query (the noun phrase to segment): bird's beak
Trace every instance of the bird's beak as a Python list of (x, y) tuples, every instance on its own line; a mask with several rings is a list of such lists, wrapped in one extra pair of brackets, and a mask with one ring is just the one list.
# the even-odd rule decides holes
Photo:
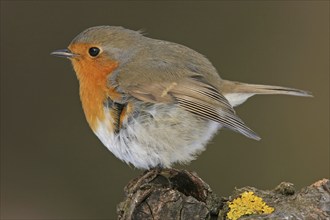
[(50, 55), (55, 55), (53, 56), (68, 58), (72, 58), (76, 56), (77, 56), (77, 55), (73, 53), (68, 49), (58, 49), (60, 50), (56, 50), (50, 53)]

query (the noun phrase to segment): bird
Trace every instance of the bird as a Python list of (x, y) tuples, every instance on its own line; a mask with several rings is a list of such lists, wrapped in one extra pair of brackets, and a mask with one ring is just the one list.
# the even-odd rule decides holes
[(244, 102), (253, 95), (266, 94), (276, 94), (311, 97), (311, 92), (279, 86), (251, 84), (222, 79), (213, 65), (206, 57), (198, 52), (183, 45), (167, 41), (150, 38), (140, 31), (131, 30), (120, 26), (110, 26), (104, 25), (87, 28), (74, 38), (66, 49), (54, 50), (51, 55), (67, 58), (71, 61), (79, 83), (79, 92), (83, 110), (87, 121), (92, 130), (104, 145), (118, 158), (126, 163), (139, 169), (146, 170), (157, 168), (169, 168), (176, 164), (187, 164), (196, 158), (205, 149), (207, 144), (221, 128), (229, 129), (255, 140), (260, 140), (259, 135), (249, 128), (236, 113), (234, 108)]

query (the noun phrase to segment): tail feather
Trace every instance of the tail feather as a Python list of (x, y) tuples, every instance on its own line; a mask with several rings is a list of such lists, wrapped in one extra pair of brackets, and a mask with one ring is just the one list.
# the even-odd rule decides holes
[(223, 94), (232, 106), (234, 107), (239, 105), (246, 101), (248, 98), (254, 95), (261, 94), (277, 94), (297, 96), (308, 97), (313, 97), (312, 93), (311, 92), (298, 89), (291, 88), (279, 86), (253, 84), (251, 84), (236, 82), (225, 80), (223, 80), (222, 85), (221, 83), (220, 89)]
[(311, 92), (293, 88), (278, 86), (267, 85), (249, 84), (242, 84), (242, 86), (240, 89), (244, 91), (244, 93), (248, 93), (250, 92), (256, 94), (278, 94), (289, 95), (298, 96), (309, 97), (313, 97), (312, 93)]

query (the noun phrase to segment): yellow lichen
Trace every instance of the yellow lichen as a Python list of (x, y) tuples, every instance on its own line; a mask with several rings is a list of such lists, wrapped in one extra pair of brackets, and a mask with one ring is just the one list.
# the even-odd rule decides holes
[(239, 197), (235, 199), (231, 202), (229, 202), (229, 210), (230, 210), (227, 214), (227, 218), (231, 220), (236, 220), (242, 216), (244, 215), (257, 214), (269, 214), (273, 212), (274, 208), (267, 205), (266, 204), (260, 197), (253, 195), (255, 194), (251, 191), (247, 191), (242, 193)]

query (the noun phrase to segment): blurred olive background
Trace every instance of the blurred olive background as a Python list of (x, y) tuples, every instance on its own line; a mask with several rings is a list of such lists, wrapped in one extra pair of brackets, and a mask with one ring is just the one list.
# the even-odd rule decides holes
[(269, 190), (282, 181), (291, 181), (299, 189), (329, 175), (329, 1), (254, 2), (250, 1), (218, 2), (205, 2), (101, 1), (11, 1), (1, 1), (1, 219), (115, 219), (116, 205), (123, 199), (123, 188), (129, 180), (139, 175), (141, 171), (128, 166), (114, 157), (93, 134), (85, 121), (78, 94), (78, 84), (69, 60), (49, 56), (50, 51), (65, 48), (76, 35), (86, 28), (97, 25), (117, 25), (136, 30), (144, 30), (147, 36), (183, 44), (205, 54), (219, 71), (223, 78), (246, 82), (289, 86), (312, 91), (315, 97), (311, 98), (280, 96), (261, 96), (252, 98), (236, 110), (242, 119), (264, 139), (258, 142), (229, 131), (221, 131), (212, 141), (205, 152), (189, 165), (183, 168), (196, 171), (220, 196), (230, 195), (234, 188), (250, 185)]

